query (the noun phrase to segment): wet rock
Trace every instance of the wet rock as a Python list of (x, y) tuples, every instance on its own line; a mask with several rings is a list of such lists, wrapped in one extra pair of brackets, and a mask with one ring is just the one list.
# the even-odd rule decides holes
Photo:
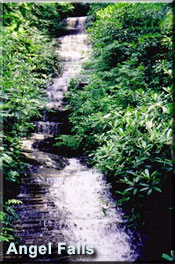
[(43, 141), (47, 138), (48, 138), (52, 137), (47, 135), (37, 133), (33, 133), (29, 139), (25, 138), (23, 138), (21, 142), (22, 146), (23, 153), (24, 152), (28, 152), (30, 153), (34, 151), (34, 146), (36, 143), (37, 142)]
[(62, 169), (67, 165), (68, 161), (67, 159), (57, 155), (43, 152), (39, 151), (34, 151), (32, 152), (22, 152), (23, 157), (23, 161), (24, 161), (29, 164), (34, 165), (42, 166), (48, 168), (58, 169)]
[[(21, 187), (21, 191), (17, 198), (24, 202), (19, 205), (15, 205), (16, 210), (19, 217), (15, 224), (15, 231), (20, 240), (20, 243), (28, 245), (32, 243), (37, 245), (51, 243), (56, 246), (59, 241), (67, 241), (73, 245), (84, 242), (95, 247), (97, 254), (95, 261), (133, 261), (137, 258), (137, 253), (132, 242), (132, 233), (128, 234), (125, 229), (121, 211), (116, 209), (112, 198), (109, 191), (106, 187), (106, 181), (103, 175), (96, 170), (88, 167), (75, 158), (71, 158), (68, 165), (62, 170), (47, 168), (41, 172), (42, 176), (47, 171), (47, 177), (40, 178), (37, 173), (34, 177), (30, 177), (26, 179)], [(77, 261), (89, 260), (87, 256), (76, 256)], [(104, 203), (108, 205), (106, 215), (104, 215), (102, 209)], [(48, 263), (53, 263), (51, 255)], [(53, 178), (53, 170), (56, 172)]]

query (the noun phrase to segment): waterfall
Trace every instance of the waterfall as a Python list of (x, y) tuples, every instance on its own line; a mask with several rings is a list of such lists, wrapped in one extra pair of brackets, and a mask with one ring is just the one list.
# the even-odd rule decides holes
[[(86, 17), (69, 17), (66, 21), (67, 27), (69, 34), (58, 39), (60, 45), (59, 46), (58, 56), (63, 62), (63, 67), (61, 76), (54, 79), (52, 84), (47, 89), (47, 94), (49, 101), (46, 106), (50, 109), (57, 110), (57, 114), (60, 115), (64, 110), (65, 103), (64, 100), (64, 96), (67, 91), (71, 78), (78, 77), (82, 67), (82, 63), (87, 60), (89, 53), (90, 49), (87, 43), (87, 37), (85, 33), (85, 21)], [(45, 116), (45, 120), (48, 122), (38, 121), (36, 123), (36, 132), (41, 134), (48, 135), (56, 135), (61, 133), (61, 128), (64, 124), (57, 123), (50, 120)]]
[[(32, 147), (35, 141), (54, 136), (61, 133), (64, 122), (62, 115), (65, 110), (65, 106), (64, 97), (69, 85), (71, 78), (79, 75), (83, 62), (87, 60), (90, 49), (87, 43), (87, 37), (85, 31), (85, 21), (86, 17), (74, 17), (66, 19), (68, 34), (59, 38), (60, 47), (59, 45), (58, 55), (63, 61), (62, 75), (54, 79), (52, 85), (48, 86), (47, 93), (49, 100), (47, 107), (57, 112), (53, 113), (45, 112), (42, 120), (36, 122), (36, 130), (32, 137), (28, 140), (23, 141), (24, 149), (24, 154), (28, 161), (29, 165), (29, 171), (23, 179), (18, 197), (23, 203), (15, 206), (18, 217), (18, 219), (15, 223), (15, 232), (19, 239), (20, 245), (47, 245), (47, 243), (52, 243), (53, 251), (53, 255), (38, 256), (37, 261), (47, 263), (51, 263), (79, 261), (135, 261), (138, 255), (136, 246), (133, 243), (133, 234), (127, 230), (122, 211), (116, 208), (116, 204), (111, 195), (109, 186), (104, 175), (100, 173), (96, 170), (88, 167), (77, 158), (72, 158), (66, 159), (57, 155), (41, 151)], [(85, 255), (69, 255), (65, 254), (60, 256), (56, 253), (57, 242), (65, 242), (71, 245), (82, 243), (93, 246), (95, 250), (95, 255), (91, 256)], [(25, 263), (36, 261), (24, 255)], [(18, 255), (10, 258), (19, 259)]]

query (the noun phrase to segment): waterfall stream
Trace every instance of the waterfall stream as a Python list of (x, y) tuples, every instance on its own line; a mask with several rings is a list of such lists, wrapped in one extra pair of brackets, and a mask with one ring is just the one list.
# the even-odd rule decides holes
[[(95, 169), (89, 168), (85, 165), (77, 158), (60, 158), (60, 156), (42, 151), (33, 147), (34, 143), (61, 133), (64, 123), (64, 118), (58, 118), (63, 115), (65, 110), (64, 94), (66, 93), (71, 78), (78, 76), (81, 70), (82, 64), (88, 58), (90, 49), (87, 43), (87, 37), (85, 31), (85, 17), (74, 17), (67, 19), (68, 34), (59, 38), (58, 40), (60, 44), (58, 51), (58, 55), (64, 62), (61, 76), (54, 79), (53, 84), (47, 87), (47, 95), (49, 99), (47, 107), (57, 111), (55, 115), (50, 115), (46, 112), (42, 120), (36, 122), (36, 130), (30, 139), (23, 141), (25, 157), (28, 159), (30, 172), (27, 176), (23, 178), (18, 197), (23, 203), (15, 206), (18, 215), (18, 219), (15, 223), (15, 232), (19, 239), (19, 245), (46, 245), (50, 242), (53, 248), (53, 254), (45, 256), (38, 256), (37, 261), (43, 263), (50, 263), (71, 261), (135, 261), (138, 255), (136, 247), (133, 243), (133, 234), (126, 228), (127, 223), (123, 219), (123, 214), (121, 210), (117, 209), (104, 175), (100, 173)], [(66, 242), (67, 244), (74, 245), (81, 243), (94, 246), (95, 250), (95, 255), (90, 256), (86, 255), (60, 255), (56, 254), (57, 242)], [(35, 262), (37, 260), (26, 257), (25, 263)], [(19, 259), (21, 258), (16, 256), (14, 257)]]

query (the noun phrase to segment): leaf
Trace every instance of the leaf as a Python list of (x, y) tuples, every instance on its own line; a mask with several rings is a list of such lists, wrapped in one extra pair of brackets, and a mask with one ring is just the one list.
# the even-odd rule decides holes
[(6, 203), (7, 205), (14, 204), (22, 204), (22, 201), (21, 200), (13, 199), (9, 199)]
[(152, 192), (152, 189), (150, 189), (147, 193), (148, 197)]
[(149, 184), (141, 183), (139, 184), (142, 186), (144, 186), (149, 187), (150, 185)]
[(143, 148), (146, 148), (146, 142), (144, 141), (142, 141), (142, 144)]
[(135, 176), (137, 176), (137, 174), (132, 171), (127, 171), (127, 173), (129, 173)]
[(109, 118), (111, 115), (111, 113), (107, 114), (104, 116), (102, 117), (105, 119)]
[(123, 193), (119, 191), (115, 191), (115, 193), (121, 194)]
[(172, 133), (174, 131), (170, 128), (167, 133), (167, 137), (168, 139), (171, 135), (172, 137)]
[(170, 252), (173, 259), (174, 261), (175, 259), (175, 251), (173, 250), (170, 251)]
[(161, 193), (163, 191), (161, 189), (157, 187), (153, 187), (153, 189)]
[(135, 179), (136, 184), (139, 180), (140, 178), (138, 175)]
[(127, 192), (134, 189), (132, 188), (134, 187), (130, 187), (126, 189), (125, 188), (125, 192)]
[(141, 192), (149, 189), (149, 187), (145, 187), (143, 188), (140, 189)]
[(162, 259), (163, 258), (169, 261), (173, 261), (173, 258), (167, 254), (163, 253), (162, 255)]
[(137, 193), (137, 189), (136, 187), (133, 191), (133, 195), (135, 195)]
[(3, 231), (13, 231), (13, 228), (3, 227), (3, 229), (2, 227)]
[(169, 114), (171, 115), (173, 112), (174, 106), (171, 102), (171, 104), (169, 104)]
[(147, 176), (149, 177), (149, 170), (148, 169), (144, 169), (146, 170), (144, 171)]

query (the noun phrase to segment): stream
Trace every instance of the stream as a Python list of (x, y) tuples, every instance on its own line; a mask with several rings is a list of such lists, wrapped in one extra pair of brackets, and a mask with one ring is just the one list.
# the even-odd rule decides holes
[[(13, 254), (7, 258), (21, 261), (25, 261), (24, 263), (36, 262), (47, 263), (55, 263), (79, 261), (125, 261), (133, 262), (137, 259), (138, 255), (132, 232), (127, 229), (127, 222), (123, 220), (123, 213), (121, 209), (116, 208), (116, 202), (112, 197), (109, 185), (104, 175), (100, 173), (95, 169), (87, 167), (78, 157), (65, 158), (58, 155), (39, 150), (36, 145), (47, 139), (59, 134), (63, 134), (66, 129), (64, 96), (67, 90), (71, 78), (79, 75), (82, 67), (82, 63), (89, 59), (90, 48), (87, 42), (87, 37), (85, 31), (85, 21), (86, 17), (71, 17), (66, 20), (67, 24), (68, 34), (57, 39), (59, 43), (58, 56), (63, 60), (63, 67), (61, 76), (54, 78), (52, 84), (47, 86), (47, 94), (49, 101), (46, 107), (57, 111), (52, 114), (45, 112), (42, 120), (35, 122), (36, 128), (35, 132), (30, 139), (23, 140), (23, 153), (29, 164), (29, 172), (22, 180), (20, 191), (17, 197), (23, 203), (15, 206), (18, 218), (15, 222), (15, 233), (19, 240), (20, 245), (45, 245), (52, 243), (53, 255), (39, 255), (34, 259), (24, 256), (14, 256)], [(95, 250), (95, 255), (70, 255), (66, 254), (58, 255), (56, 251), (58, 242), (65, 242), (69, 245), (76, 245), (79, 243), (93, 246)]]

